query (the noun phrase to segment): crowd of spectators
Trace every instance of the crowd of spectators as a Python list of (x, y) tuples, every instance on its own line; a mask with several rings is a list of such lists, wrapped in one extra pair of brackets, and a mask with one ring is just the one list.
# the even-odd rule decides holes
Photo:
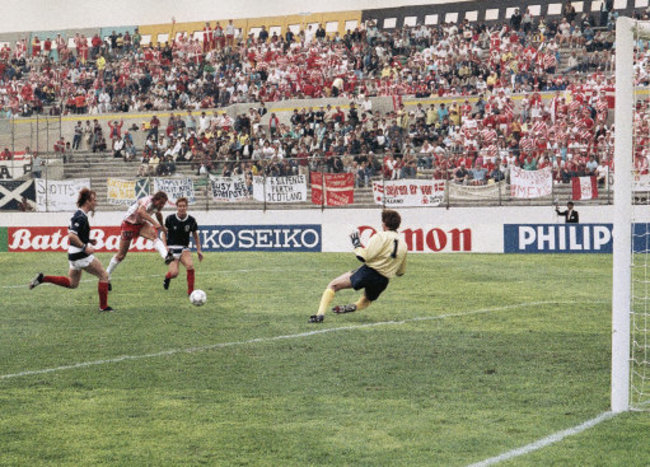
[[(573, 176), (594, 175), (601, 184), (606, 184), (613, 160), (615, 129), (608, 121), (613, 83), (601, 74), (592, 74), (579, 80), (565, 91), (556, 91), (551, 99), (543, 100), (540, 92), (514, 97), (502, 90), (471, 103), (468, 98), (438, 104), (401, 106), (394, 112), (380, 113), (361, 101), (351, 101), (346, 110), (332, 105), (295, 110), (289, 122), (281, 124), (272, 114), (268, 120), (261, 118), (269, 112), (265, 106), (252, 107), (234, 119), (223, 113), (172, 114), (164, 125), (156, 116), (144, 126), (146, 140), (140, 159), (139, 175), (166, 175), (174, 173), (178, 165), (188, 165), (198, 174), (283, 176), (308, 173), (313, 170), (337, 173), (354, 173), (357, 186), (368, 186), (374, 176), (392, 179), (423, 177), (448, 180), (467, 185), (483, 185), (507, 179), (512, 167), (534, 170), (550, 167), (556, 183), (568, 183)], [(650, 103), (643, 101), (638, 103), (635, 125), (639, 136), (635, 163), (639, 173), (648, 174)], [(113, 134), (113, 144), (133, 145), (124, 141), (130, 136)], [(116, 157), (132, 160), (137, 158), (115, 152)]]
[[(481, 94), (496, 87), (508, 87), (513, 93), (566, 88), (573, 80), (561, 71), (606, 71), (611, 69), (616, 13), (611, 9), (599, 18), (587, 14), (577, 15), (568, 8), (565, 16), (559, 21), (517, 12), (505, 24), (489, 24), (464, 22), (459, 24), (421, 25), (392, 30), (381, 30), (372, 22), (341, 35), (325, 33), (323, 26), (313, 31), (312, 26), (296, 35), (290, 31), (283, 35), (269, 34), (264, 27), (259, 34), (227, 41), (224, 29), (207, 27), (202, 39), (182, 34), (171, 43), (144, 46), (139, 32), (111, 35), (104, 39), (77, 34), (73, 40), (75, 47), (69, 49), (65, 38), (46, 39), (44, 46), (36, 36), (29, 45), (26, 40), (19, 41), (12, 49), (5, 45), (0, 51), (0, 105), (6, 113), (17, 115), (44, 111), (89, 114), (146, 110), (180, 110), (222, 107), (233, 103), (272, 101), (301, 97), (414, 95), (419, 97)], [(573, 47), (578, 49), (569, 67), (559, 63), (559, 47)], [(639, 79), (649, 80), (647, 73)]]
[[(458, 183), (478, 185), (503, 180), (513, 165), (531, 170), (551, 166), (556, 182), (567, 182), (574, 175), (593, 174), (604, 184), (612, 161), (614, 126), (608, 123), (608, 94), (613, 93), (612, 54), (616, 13), (606, 1), (599, 17), (577, 15), (568, 2), (559, 22), (517, 11), (506, 24), (461, 24), (421, 25), (394, 30), (380, 30), (373, 22), (344, 34), (327, 35), (322, 27), (280, 36), (262, 30), (257, 37), (235, 38), (232, 29), (206, 26), (203, 41), (182, 34), (171, 44), (142, 47), (140, 34), (112, 34), (108, 40), (75, 36), (76, 50), (70, 50), (57, 38), (58, 49), (29, 46), (23, 42), (0, 51), (0, 103), (7, 114), (28, 114), (48, 106), (55, 112), (86, 114), (146, 110), (173, 111), (165, 127), (156, 116), (142, 128), (123, 129), (119, 121), (109, 123), (108, 138), (96, 119), (75, 126), (72, 150), (109, 151), (127, 161), (140, 160), (140, 175), (173, 175), (178, 164), (188, 164), (199, 173), (284, 175), (318, 169), (334, 172), (353, 172), (361, 187), (379, 173), (389, 179), (423, 176), (452, 179)], [(331, 106), (296, 110), (287, 124), (268, 112), (263, 102), (331, 96), (348, 98), (349, 110)], [(408, 108), (397, 105), (395, 111), (382, 114), (372, 110), (371, 96), (447, 97), (452, 103)], [(650, 53), (646, 43), (637, 44), (636, 85), (650, 85)], [(259, 103), (235, 118), (208, 109), (246, 102)], [(637, 110), (638, 126), (647, 133), (648, 103), (642, 102)], [(146, 131), (145, 147), (136, 151), (130, 131)], [(640, 148), (636, 164), (647, 173), (648, 153)], [(572, 50), (566, 64), (559, 60), (562, 46)], [(542, 91), (554, 91), (554, 97), (544, 102)]]

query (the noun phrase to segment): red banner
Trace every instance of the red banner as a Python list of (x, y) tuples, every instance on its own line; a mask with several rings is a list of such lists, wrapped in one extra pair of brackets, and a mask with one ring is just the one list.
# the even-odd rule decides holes
[[(67, 251), (68, 247), (68, 227), (8, 227), (8, 252)], [(117, 252), (120, 238), (120, 229), (117, 225), (109, 227), (92, 227), (90, 238), (96, 240), (95, 250), (99, 252)], [(153, 242), (142, 237), (138, 237), (131, 245), (130, 251), (154, 251)]]
[[(320, 172), (311, 172), (311, 191), (312, 203), (319, 205), (336, 206), (351, 204), (354, 202), (354, 176), (352, 173), (332, 174), (324, 174)], [(323, 177), (324, 175), (325, 195), (325, 199), (323, 203)]]

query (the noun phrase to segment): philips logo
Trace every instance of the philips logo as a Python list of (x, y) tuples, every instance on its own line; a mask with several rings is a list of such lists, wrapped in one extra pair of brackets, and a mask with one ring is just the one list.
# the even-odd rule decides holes
[(571, 225), (545, 224), (515, 225), (508, 224), (504, 226), (504, 252), (509, 253), (612, 253), (612, 224), (575, 224)]
[(285, 251), (320, 252), (322, 248), (321, 225), (247, 225), (245, 226), (204, 226), (199, 229), (200, 240), (204, 251)]

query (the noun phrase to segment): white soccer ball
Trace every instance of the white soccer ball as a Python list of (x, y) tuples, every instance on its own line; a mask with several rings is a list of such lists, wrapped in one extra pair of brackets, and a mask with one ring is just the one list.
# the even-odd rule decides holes
[(201, 306), (205, 304), (207, 299), (207, 295), (206, 294), (203, 290), (197, 289), (190, 294), (189, 299), (192, 304), (196, 306)]

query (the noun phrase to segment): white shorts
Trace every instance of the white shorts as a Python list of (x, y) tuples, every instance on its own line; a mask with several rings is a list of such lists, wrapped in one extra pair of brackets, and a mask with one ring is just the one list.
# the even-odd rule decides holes
[(172, 246), (168, 246), (168, 250), (172, 253), (174, 259), (179, 261), (184, 251), (190, 251), (190, 249), (186, 247), (181, 246), (177, 246), (171, 245)]
[(82, 270), (86, 268), (91, 264), (94, 259), (94, 255), (90, 255), (90, 256), (77, 260), (71, 261), (69, 261), (70, 269), (78, 271), (78, 270)]

